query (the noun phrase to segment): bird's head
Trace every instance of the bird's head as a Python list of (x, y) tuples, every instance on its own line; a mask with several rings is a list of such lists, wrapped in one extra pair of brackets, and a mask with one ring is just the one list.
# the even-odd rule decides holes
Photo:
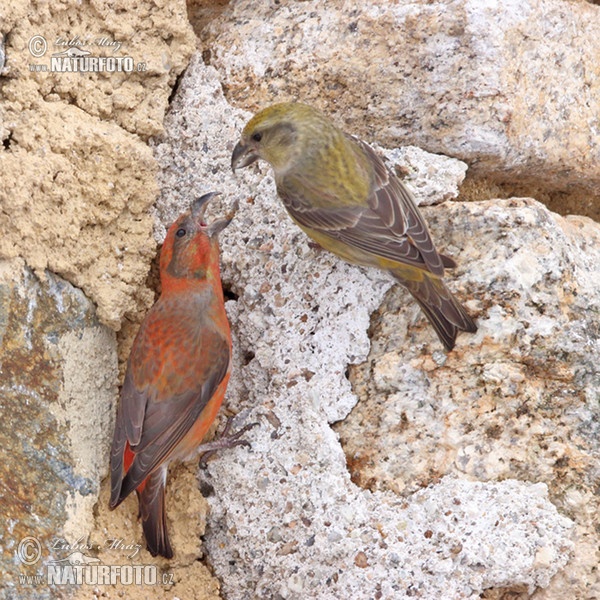
[(190, 210), (178, 218), (169, 229), (165, 239), (161, 253), (160, 264), (161, 277), (164, 289), (166, 281), (189, 279), (204, 279), (212, 270), (217, 269), (218, 274), (219, 255), (218, 234), (229, 224), (238, 208), (237, 202), (226, 216), (216, 220), (209, 224), (205, 223), (204, 216), (207, 204), (213, 197), (217, 196), (220, 192), (214, 192), (203, 195), (193, 202)]
[(323, 127), (329, 124), (324, 116), (317, 110), (307, 105), (299, 103), (280, 103), (269, 106), (257, 113), (246, 125), (239, 140), (232, 153), (232, 170), (245, 167), (260, 159), (264, 160), (272, 166), (276, 175), (282, 174), (294, 166), (310, 145), (311, 138), (318, 139)]

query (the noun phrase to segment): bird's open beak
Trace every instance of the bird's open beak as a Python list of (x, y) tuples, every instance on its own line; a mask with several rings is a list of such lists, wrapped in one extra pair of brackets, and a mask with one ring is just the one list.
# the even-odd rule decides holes
[[(211, 238), (219, 233), (229, 225), (239, 207), (239, 203), (236, 199), (231, 209), (223, 218), (216, 220), (208, 225), (206, 230), (209, 237)], [(211, 192), (202, 196), (193, 202), (191, 212), (193, 220), (200, 221), (203, 220), (206, 207), (209, 201), (216, 196), (221, 195), (221, 192)]]
[(212, 198), (221, 194), (221, 192), (212, 192), (203, 195), (192, 203), (191, 212), (193, 219), (197, 221), (203, 219), (207, 204)]
[(232, 171), (234, 171), (238, 168), (243, 168), (255, 162), (259, 157), (251, 146), (242, 144), (242, 142), (238, 142), (233, 150), (231, 163)]
[(239, 208), (239, 202), (236, 200), (232, 206), (231, 210), (222, 218), (215, 221), (208, 226), (207, 231), (210, 238), (220, 233), (224, 229), (228, 226), (231, 221)]

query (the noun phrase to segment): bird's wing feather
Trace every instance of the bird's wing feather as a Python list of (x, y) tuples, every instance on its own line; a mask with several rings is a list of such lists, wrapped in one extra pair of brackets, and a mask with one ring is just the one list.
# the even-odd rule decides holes
[[(288, 176), (278, 183), (278, 192), (291, 215), (301, 226), (318, 231), (345, 244), (381, 258), (417, 267), (438, 275), (443, 275), (444, 267), (454, 266), (453, 260), (441, 256), (436, 250), (428, 230), (411, 193), (398, 178), (391, 174), (381, 159), (369, 146), (358, 140), (352, 138), (367, 155), (373, 167), (373, 182), (371, 192), (364, 205), (335, 207), (335, 200), (331, 200), (331, 208), (326, 206), (330, 202), (323, 202), (322, 193), (309, 178), (294, 173), (292, 181)], [(319, 203), (312, 202), (310, 198), (322, 195)]]
[(394, 175), (388, 169), (381, 158), (372, 148), (362, 141), (354, 139), (367, 155), (374, 168), (375, 180), (372, 192), (368, 199), (368, 204), (395, 235), (406, 236), (421, 256), (429, 271), (436, 275), (444, 275), (444, 262), (436, 249), (425, 222), (417, 206), (413, 195), (407, 187)]
[[(183, 314), (187, 309), (188, 314), (174, 315), (172, 308), (161, 306), (160, 301), (148, 315), (135, 341), (121, 398), (120, 418), (127, 433), (126, 437), (135, 457), (122, 483), (120, 497), (124, 498), (144, 480), (172, 451), (192, 427), (212, 397), (228, 371), (230, 356), (229, 345), (224, 335), (201, 321), (198, 314), (189, 315), (190, 306), (184, 307)], [(165, 319), (162, 311), (169, 314), (169, 320)], [(175, 356), (183, 350), (183, 356)], [(117, 424), (117, 429), (124, 429)]]

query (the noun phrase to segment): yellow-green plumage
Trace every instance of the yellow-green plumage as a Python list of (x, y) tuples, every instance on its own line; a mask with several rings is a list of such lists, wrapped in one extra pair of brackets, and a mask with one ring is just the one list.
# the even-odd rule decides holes
[(473, 332), (477, 329), (473, 321), (442, 281), (445, 267), (455, 266), (453, 260), (437, 252), (424, 221), (411, 194), (398, 178), (387, 169), (379, 156), (365, 143), (344, 133), (320, 112), (307, 105), (296, 103), (281, 103), (269, 107), (256, 114), (247, 124), (232, 155), (232, 168), (244, 167), (259, 159), (267, 161), (273, 168), (278, 193), (293, 220), (312, 238), (323, 247), (352, 263), (380, 268), (391, 272), (415, 297), (446, 347), (452, 349), (459, 330)]
[(281, 138), (276, 136), (271, 140), (263, 140), (260, 157), (273, 167), (277, 184), (287, 187), (302, 189), (309, 203), (317, 207), (332, 208), (342, 205), (358, 205), (363, 204), (370, 190), (370, 167), (368, 159), (349, 138), (331, 124), (324, 116), (305, 104), (284, 103), (275, 105), (259, 113), (248, 122), (242, 135), (249, 138), (254, 130), (267, 131), (292, 117), (294, 123), (303, 123), (294, 133), (295, 140), (293, 145), (277, 143)]

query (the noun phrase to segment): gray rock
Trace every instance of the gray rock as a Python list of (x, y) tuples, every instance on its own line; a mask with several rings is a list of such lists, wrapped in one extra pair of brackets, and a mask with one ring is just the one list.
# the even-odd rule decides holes
[(597, 194), (600, 187), (600, 139), (597, 133), (600, 91), (600, 80), (595, 76), (600, 45), (600, 24), (597, 7), (587, 2), (567, 2), (560, 0), (527, 0), (523, 2), (484, 2), (473, 0), (440, 3), (376, 0), (365, 3), (318, 0), (307, 2), (258, 3), (251, 0), (238, 0), (205, 30), (202, 41), (211, 65), (217, 68), (231, 102), (253, 111), (276, 101), (294, 99), (318, 106), (336, 117), (339, 123), (366, 140), (392, 147), (405, 143), (465, 160), (476, 172), (506, 181), (518, 178), (542, 183), (550, 187), (586, 186)]
[[(448, 474), (490, 482), (510, 478), (547, 483), (554, 504), (576, 522), (574, 556), (564, 577), (559, 576), (543, 598), (576, 598), (592, 597), (600, 591), (596, 570), (600, 501), (597, 492), (600, 481), (599, 462), (600, 408), (600, 225), (584, 217), (559, 217), (531, 199), (512, 199), (465, 204), (448, 203), (425, 213), (433, 229), (451, 246), (460, 247), (460, 272), (474, 299), (467, 304), (478, 314), (479, 332), (471, 340), (463, 337), (457, 352), (450, 353), (442, 364), (436, 363), (434, 346), (422, 318), (409, 306), (410, 298), (398, 287), (392, 289), (372, 319), (372, 346), (369, 361), (353, 369), (351, 379), (361, 399), (351, 415), (335, 429), (341, 437), (355, 483), (373, 490), (390, 490), (406, 496)], [(409, 341), (400, 339), (408, 331)]]

